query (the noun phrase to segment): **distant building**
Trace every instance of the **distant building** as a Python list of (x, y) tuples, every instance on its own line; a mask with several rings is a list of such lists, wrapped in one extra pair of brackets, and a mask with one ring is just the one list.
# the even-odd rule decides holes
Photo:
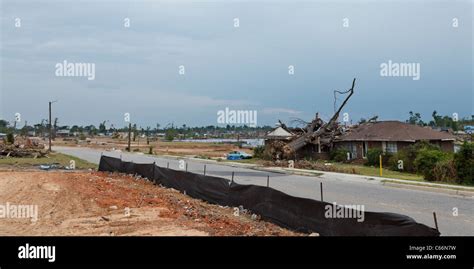
[(346, 148), (350, 153), (352, 159), (366, 158), (368, 149), (375, 148), (379, 148), (386, 152), (395, 153), (408, 146), (420, 141), (426, 141), (430, 143), (438, 145), (443, 151), (452, 152), (454, 151), (455, 136), (445, 131), (437, 131), (430, 128), (396, 121), (382, 121), (378, 122), (370, 122), (361, 124), (335, 139), (334, 144), (335, 148)]
[(73, 135), (69, 132), (71, 131), (67, 129), (63, 129), (61, 130), (57, 130), (55, 133), (57, 138), (58, 137), (68, 137)]
[[(288, 129), (281, 126), (279, 126), (265, 135), (264, 139), (264, 143), (265, 151), (268, 152), (272, 152), (273, 149), (278, 148), (279, 148), (279, 145), (289, 143), (295, 136), (295, 134)], [(279, 159), (282, 155), (282, 153), (277, 153), (276, 155)]]
[(287, 140), (290, 140), (294, 135), (293, 133), (286, 129), (280, 126), (275, 129), (267, 134), (266, 137), (266, 139)]
[(468, 134), (474, 134), (474, 126), (470, 125), (466, 125), (468, 126), (464, 126), (464, 132)]

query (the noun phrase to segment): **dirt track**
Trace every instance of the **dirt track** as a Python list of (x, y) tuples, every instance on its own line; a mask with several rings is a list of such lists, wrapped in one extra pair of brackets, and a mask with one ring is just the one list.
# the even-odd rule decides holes
[(38, 220), (32, 223), (31, 219), (9, 218), (0, 218), (0, 235), (161, 235), (165, 236), (172, 235), (179, 236), (183, 235), (196, 236), (219, 235), (299, 235), (270, 223), (258, 220), (252, 220), (249, 214), (233, 215), (234, 209), (209, 204), (182, 194), (175, 190), (159, 187), (147, 181), (130, 176), (97, 172), (29, 172), (9, 171), (0, 173), (0, 204), (38, 205)]
[[(240, 148), (234, 145), (223, 143), (210, 143), (188, 142), (176, 142), (156, 141), (152, 142), (148, 145), (142, 137), (141, 143), (136, 141), (131, 143), (131, 147), (134, 151), (138, 150), (148, 154), (150, 146), (152, 147), (154, 154), (165, 154), (181, 156), (188, 156), (192, 157), (197, 156), (203, 156), (216, 158), (217, 157), (224, 157), (231, 151), (243, 151), (252, 154), (252, 149)], [(128, 144), (127, 139), (114, 139), (107, 137), (95, 137), (88, 142), (82, 141), (79, 143), (74, 140), (72, 141), (66, 141), (63, 139), (56, 139), (53, 144), (57, 146), (84, 147), (107, 150), (115, 149), (125, 151)]]

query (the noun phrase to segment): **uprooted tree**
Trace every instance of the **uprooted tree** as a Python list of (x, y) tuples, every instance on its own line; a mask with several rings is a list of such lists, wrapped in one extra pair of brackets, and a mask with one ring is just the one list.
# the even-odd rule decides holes
[[(346, 98), (335, 112), (328, 122), (324, 122), (319, 116), (317, 112), (315, 117), (311, 122), (307, 123), (306, 127), (302, 129), (302, 134), (298, 135), (288, 143), (276, 143), (274, 147), (271, 151), (279, 156), (281, 154), (284, 159), (290, 159), (294, 157), (295, 153), (300, 149), (309, 144), (313, 144), (318, 146), (319, 150), (324, 147), (327, 148), (332, 148), (332, 142), (336, 136), (342, 134), (341, 126), (338, 123), (339, 114), (354, 92), (355, 83), (356, 79), (354, 78), (351, 89), (344, 91), (334, 91), (335, 103), (336, 105), (336, 94), (347, 94)], [(277, 155), (273, 155), (274, 159)]]

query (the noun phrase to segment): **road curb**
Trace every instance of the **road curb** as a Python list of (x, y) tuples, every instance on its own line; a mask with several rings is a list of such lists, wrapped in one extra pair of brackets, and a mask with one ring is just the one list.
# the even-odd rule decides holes
[(361, 180), (361, 182), (368, 180), (374, 180), (380, 183), (380, 184), (394, 187), (407, 188), (413, 189), (414, 188), (426, 191), (440, 192), (467, 197), (474, 197), (474, 187), (451, 185), (438, 183), (422, 182), (406, 180), (372, 176), (368, 176), (357, 174), (351, 174), (314, 170), (280, 167), (267, 167), (254, 164), (245, 164), (233, 162), (219, 162), (214, 160), (210, 160), (195, 158), (187, 158), (190, 159), (202, 161), (202, 160), (225, 165), (251, 169), (261, 171), (284, 174), (293, 174), (297, 175), (318, 177), (325, 174), (342, 175), (346, 176), (350, 175)]
[[(222, 162), (211, 159), (204, 159), (192, 157), (168, 155), (145, 155), (151, 158), (158, 157), (172, 159), (176, 160), (183, 159), (234, 167), (245, 168), (265, 172), (277, 173), (282, 174), (308, 176), (317, 178), (326, 174), (331, 175), (352, 176), (355, 180), (360, 182), (375, 181), (380, 184), (387, 186), (409, 189), (417, 189), (439, 193), (441, 192), (453, 195), (457, 195), (467, 197), (474, 197), (474, 187), (463, 186), (426, 182), (422, 182), (374, 176), (368, 176), (357, 174), (350, 174), (334, 172), (315, 170), (302, 169), (282, 167), (271, 167), (254, 164), (223, 161)], [(132, 152), (123, 152), (126, 154), (139, 154)]]
[(412, 189), (427, 191), (439, 193), (443, 193), (453, 195), (461, 196), (467, 198), (474, 198), (474, 192), (452, 189), (443, 188), (428, 186), (413, 184), (409, 184), (401, 183), (397, 182), (395, 183), (388, 181), (384, 181), (386, 182), (382, 182), (383, 185), (393, 187), (414, 190)]

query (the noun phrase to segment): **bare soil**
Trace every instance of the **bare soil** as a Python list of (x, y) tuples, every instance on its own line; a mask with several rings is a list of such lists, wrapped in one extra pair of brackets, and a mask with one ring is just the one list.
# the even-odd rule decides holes
[(79, 235), (144, 236), (148, 235), (169, 236), (288, 236), (302, 235), (258, 219), (254, 221), (248, 213), (235, 216), (234, 209), (210, 204), (203, 201), (191, 198), (175, 190), (157, 186), (146, 180), (126, 175), (87, 171), (0, 171), (0, 204), (38, 205), (38, 220), (32, 223), (31, 219), (9, 218), (0, 218), (0, 235)]
[[(232, 151), (243, 151), (248, 153), (252, 153), (252, 149), (242, 148), (231, 144), (221, 143), (211, 143), (189, 142), (177, 142), (153, 141), (147, 144), (145, 138), (141, 138), (131, 143), (131, 147), (132, 151), (139, 151), (145, 153), (150, 153), (150, 147), (152, 147), (152, 153), (159, 155), (172, 155), (194, 157), (221, 158), (225, 158), (226, 154)], [(128, 145), (128, 141), (125, 139), (114, 139), (107, 137), (96, 137), (91, 139), (88, 141), (83, 141), (72, 139), (65, 139), (59, 138), (54, 141), (53, 144), (59, 146), (84, 147), (108, 150), (120, 150), (124, 151)]]

